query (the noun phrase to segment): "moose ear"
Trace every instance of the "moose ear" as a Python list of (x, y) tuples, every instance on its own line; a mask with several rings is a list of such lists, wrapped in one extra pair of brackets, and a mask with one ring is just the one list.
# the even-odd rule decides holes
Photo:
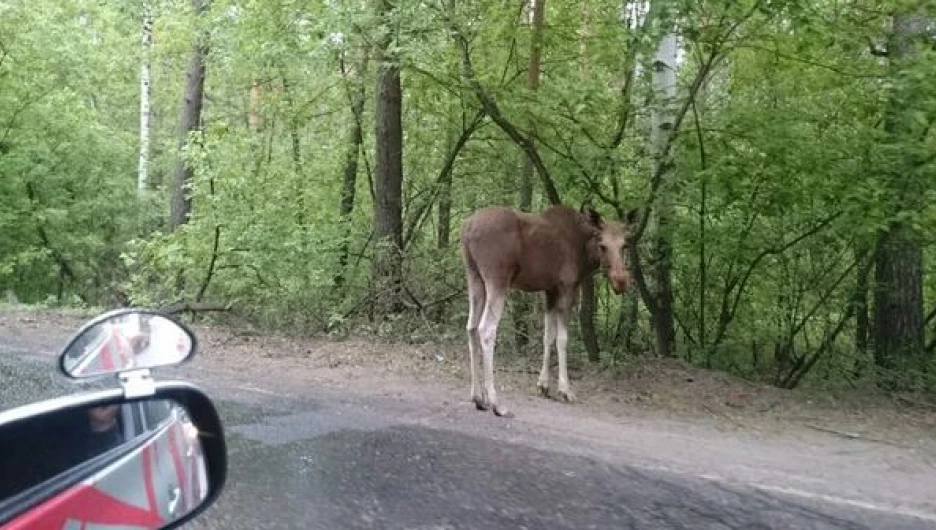
[(599, 213), (593, 209), (590, 203), (585, 202), (580, 209), (580, 212), (587, 221), (590, 224), (599, 229), (602, 223), (602, 219)]

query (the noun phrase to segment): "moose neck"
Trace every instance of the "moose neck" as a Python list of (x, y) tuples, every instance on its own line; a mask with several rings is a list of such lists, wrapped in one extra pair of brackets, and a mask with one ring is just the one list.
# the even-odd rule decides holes
[(592, 257), (587, 249), (592, 236), (585, 227), (582, 222), (580, 213), (574, 209), (564, 206), (552, 206), (541, 214), (562, 230), (563, 236), (578, 252), (579, 274), (579, 281), (595, 272), (600, 267), (600, 260), (596, 257)]

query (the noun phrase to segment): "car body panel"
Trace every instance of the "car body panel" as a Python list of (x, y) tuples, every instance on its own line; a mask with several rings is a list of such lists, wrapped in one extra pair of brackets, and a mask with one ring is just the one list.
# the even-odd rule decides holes
[[(135, 440), (129, 440), (128, 444), (143, 442), (91, 476), (64, 490), (21, 514), (0, 528), (4, 530), (22, 530), (36, 528), (55, 530), (73, 528), (90, 529), (103, 524), (109, 530), (120, 528), (137, 529), (159, 528), (198, 507), (208, 494), (208, 486), (204, 471), (205, 467), (197, 432), (181, 407), (171, 404), (163, 420), (147, 418), (146, 406), (138, 402), (123, 405), (122, 415), (126, 433), (127, 425), (143, 425)], [(143, 490), (135, 484), (144, 484)]]
[(118, 368), (125, 369), (133, 368), (134, 358), (132, 344), (128, 337), (125, 337), (120, 327), (109, 324), (104, 324), (98, 336), (81, 357), (73, 371), (76, 376), (99, 373), (109, 373)]

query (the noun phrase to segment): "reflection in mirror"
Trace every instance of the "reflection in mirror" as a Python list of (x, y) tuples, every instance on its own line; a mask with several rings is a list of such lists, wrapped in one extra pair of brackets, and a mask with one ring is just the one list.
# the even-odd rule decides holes
[(170, 400), (154, 399), (114, 405), (74, 408), (49, 413), (0, 427), (0, 524), (15, 515), (3, 528), (63, 528), (66, 521), (76, 523), (76, 529), (99, 524), (147, 528), (158, 528), (188, 514), (204, 502), (209, 490), (207, 471), (198, 432), (182, 406)]
[(130, 311), (112, 315), (86, 329), (67, 346), (63, 354), (62, 367), (67, 374), (73, 377), (90, 377), (115, 373), (136, 368), (150, 368), (177, 364), (185, 360), (193, 351), (193, 340), (188, 331), (172, 320), (162, 315), (144, 312)]

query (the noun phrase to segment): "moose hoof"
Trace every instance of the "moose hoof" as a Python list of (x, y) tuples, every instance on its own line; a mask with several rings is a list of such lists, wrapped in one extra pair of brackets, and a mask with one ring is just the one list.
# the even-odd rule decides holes
[(565, 390), (560, 389), (557, 393), (560, 400), (568, 403), (572, 403), (576, 401), (576, 397), (572, 391), (568, 389), (563, 389)]
[(537, 387), (542, 397), (548, 397), (549, 393), (549, 389), (548, 384), (537, 383)]
[(488, 404), (480, 397), (473, 397), (472, 400), (477, 410), (482, 411), (487, 411), (489, 408)]
[(504, 407), (496, 405), (493, 407), (493, 411), (496, 416), (506, 418), (513, 418), (514, 414)]

